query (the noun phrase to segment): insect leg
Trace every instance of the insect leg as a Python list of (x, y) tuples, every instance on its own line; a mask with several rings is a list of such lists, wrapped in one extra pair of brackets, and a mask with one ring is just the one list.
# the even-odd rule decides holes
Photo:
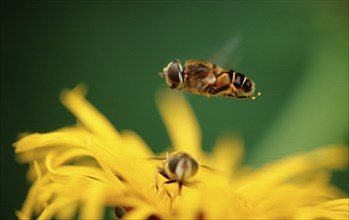
[(182, 188), (183, 184), (183, 182), (178, 182), (179, 186), (178, 184), (178, 191), (179, 189), (178, 195), (181, 195)]
[(228, 73), (223, 73), (216, 78), (215, 86), (218, 88), (225, 87), (225, 86), (229, 86), (231, 83), (231, 79)]
[(154, 176), (155, 182), (155, 187), (156, 189), (155, 196), (159, 190), (158, 181), (158, 172), (157, 170)]
[(205, 94), (208, 90), (209, 92), (213, 89), (213, 85), (211, 84), (208, 84), (204, 85), (202, 88), (201, 86), (199, 93), (201, 94)]
[(182, 187), (183, 185), (187, 185), (185, 183), (181, 182), (179, 182), (177, 181), (179, 180), (169, 180), (163, 183), (164, 184), (168, 184), (175, 183), (178, 182), (178, 195), (181, 195)]
[(210, 90), (210, 94), (212, 95), (216, 95), (221, 92), (226, 90), (230, 88), (229, 87), (231, 86), (227, 85), (219, 88), (213, 88)]
[(169, 180), (165, 182), (163, 183), (165, 184), (169, 184), (177, 182), (177, 180)]
[(205, 93), (210, 90), (211, 90), (211, 89), (215, 83), (216, 82), (216, 78), (214, 74), (208, 74), (205, 78), (201, 80), (201, 83), (204, 85), (199, 89), (199, 93), (201, 94)]
[(207, 88), (205, 89), (212, 95), (216, 95), (221, 92), (226, 90), (229, 89), (230, 85), (230, 78), (228, 74), (227, 73), (223, 73), (223, 74), (217, 77), (215, 83), (210, 85), (209, 88), (206, 84)]
[(165, 178), (169, 180), (164, 182), (160, 185), (162, 185), (162, 189), (166, 194), (169, 198), (170, 199), (169, 203), (170, 201), (169, 207), (171, 211), (172, 208), (173, 198), (169, 191), (165, 188), (167, 187), (163, 187), (164, 184), (168, 184), (176, 182), (176, 180), (170, 180), (170, 179), (163, 169), (160, 167), (158, 167), (158, 169), (155, 175), (155, 180), (156, 194), (159, 190), (159, 188), (157, 175), (159, 174), (163, 176)]
[(155, 184), (156, 192), (160, 191), (159, 190), (158, 179), (158, 174), (162, 175), (163, 177), (169, 180), (170, 179), (165, 172), (161, 167), (158, 167), (158, 168), (155, 174)]

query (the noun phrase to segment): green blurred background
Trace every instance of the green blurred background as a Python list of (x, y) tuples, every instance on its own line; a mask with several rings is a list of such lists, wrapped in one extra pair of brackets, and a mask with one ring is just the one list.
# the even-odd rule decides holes
[[(89, 88), (88, 99), (119, 129), (131, 129), (139, 133), (152, 148), (157, 152), (169, 146), (170, 142), (155, 105), (155, 94), (166, 85), (157, 75), (168, 62), (177, 58), (183, 61), (190, 58), (207, 59), (235, 38), (238, 46), (231, 49), (226, 68), (232, 68), (246, 74), (256, 82), (257, 90), (264, 94), (255, 101), (204, 97), (186, 94), (202, 126), (204, 148), (209, 151), (217, 136), (230, 130), (242, 136), (246, 147), (246, 163), (257, 166), (290, 153), (308, 150), (327, 144), (338, 143), (348, 144), (348, 1), (255, 1), (186, 2), (182, 1), (126, 2), (90, 2), (1, 2), (1, 215), (2, 219), (15, 218), (14, 211), (20, 208), (29, 187), (25, 177), (27, 166), (16, 163), (12, 144), (20, 131), (47, 132), (75, 122), (74, 117), (63, 108), (58, 99), (59, 92), (64, 88), (71, 88), (80, 82), (85, 82)], [(348, 171), (335, 172), (334, 182), (348, 193)]]

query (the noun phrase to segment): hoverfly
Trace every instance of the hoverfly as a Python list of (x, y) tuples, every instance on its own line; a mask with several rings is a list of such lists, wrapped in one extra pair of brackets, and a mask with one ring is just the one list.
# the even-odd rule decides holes
[(168, 86), (173, 89), (182, 90), (186, 90), (191, 93), (209, 96), (222, 96), (240, 99), (255, 99), (262, 94), (259, 92), (254, 95), (255, 87), (255, 83), (250, 79), (241, 73), (230, 70), (226, 70), (215, 64), (206, 61), (194, 60), (187, 60), (183, 68), (179, 60), (174, 60), (167, 65), (159, 75), (161, 78), (165, 78)]
[[(167, 153), (165, 158), (162, 158), (162, 162), (157, 168), (157, 173), (161, 174), (161, 175), (168, 180), (163, 183), (165, 184), (178, 183), (179, 196), (181, 194), (182, 186), (189, 186), (192, 184), (187, 180), (195, 175), (198, 171), (199, 165), (197, 161), (189, 154), (181, 151), (177, 151), (170, 154)], [(158, 184), (156, 178), (156, 188), (158, 191)]]

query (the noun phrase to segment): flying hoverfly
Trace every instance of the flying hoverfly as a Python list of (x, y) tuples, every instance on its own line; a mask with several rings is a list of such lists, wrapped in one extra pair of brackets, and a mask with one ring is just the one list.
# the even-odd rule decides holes
[(179, 60), (174, 60), (167, 65), (160, 74), (160, 77), (165, 78), (168, 86), (173, 89), (181, 90), (185, 90), (194, 94), (198, 94), (208, 96), (222, 96), (240, 99), (255, 99), (262, 94), (259, 92), (254, 95), (255, 87), (255, 83), (243, 74), (232, 70), (226, 70), (219, 66), (210, 62), (198, 60), (187, 60), (183, 68)]

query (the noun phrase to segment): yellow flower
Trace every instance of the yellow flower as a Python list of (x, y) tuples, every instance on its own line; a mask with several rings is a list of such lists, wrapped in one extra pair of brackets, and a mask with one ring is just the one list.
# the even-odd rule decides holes
[[(111, 207), (124, 219), (277, 219), (348, 219), (349, 199), (339, 190), (330, 184), (330, 170), (346, 168), (348, 160), (348, 150), (346, 146), (335, 145), (326, 147), (310, 152), (298, 154), (270, 163), (258, 169), (253, 169), (239, 164), (243, 154), (241, 141), (227, 137), (219, 138), (211, 154), (204, 153), (201, 149), (199, 126), (190, 107), (182, 96), (175, 94), (164, 94), (158, 98), (158, 105), (173, 145), (173, 151), (183, 151), (189, 153), (201, 166), (197, 174), (190, 179), (190, 187), (184, 186), (180, 196), (177, 183), (163, 184), (167, 179), (156, 173), (162, 161), (150, 159), (164, 157), (165, 154), (154, 155), (139, 135), (131, 131), (119, 132), (84, 98), (86, 91), (81, 85), (72, 90), (62, 92), (61, 101), (76, 117), (78, 121), (77, 125), (42, 134), (36, 133), (26, 135), (14, 145), (18, 160), (30, 164), (28, 178), (33, 182), (21, 210), (16, 213), (20, 219), (28, 219), (34, 217), (41, 219), (69, 219), (78, 217), (80, 219), (102, 219), (105, 214), (105, 208)], [(155, 175), (159, 179), (156, 185)]]

